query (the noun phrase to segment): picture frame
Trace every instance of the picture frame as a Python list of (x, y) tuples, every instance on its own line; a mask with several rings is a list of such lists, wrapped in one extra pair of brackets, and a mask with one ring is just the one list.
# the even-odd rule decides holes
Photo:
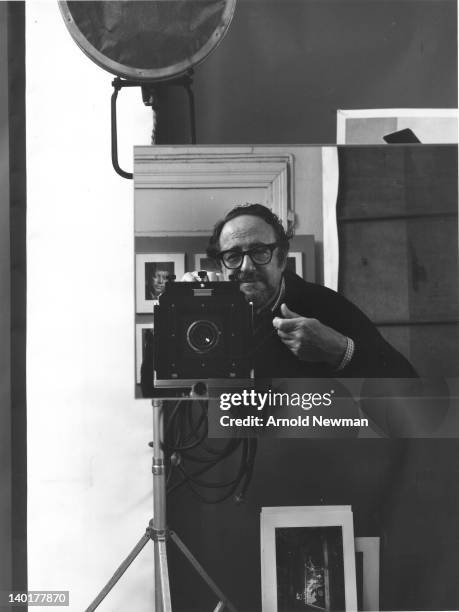
[(217, 262), (213, 259), (208, 257), (206, 253), (196, 253), (194, 256), (194, 266), (193, 270), (197, 271), (201, 270), (205, 270), (211, 272), (221, 273), (221, 268)]
[(357, 610), (357, 600), (354, 541), (352, 512), (350, 506), (301, 506), (297, 507), (278, 507), (262, 508), (260, 524), (261, 554), (262, 612), (284, 612), (302, 606), (320, 611), (342, 610), (351, 611)]
[(136, 375), (136, 384), (140, 384), (141, 380), (141, 367), (144, 357), (145, 346), (147, 338), (146, 339), (146, 334), (153, 331), (153, 322), (147, 322), (143, 323), (136, 323), (135, 330), (135, 353), (136, 357), (135, 361)]
[(379, 610), (380, 564), (380, 537), (355, 537), (355, 550), (356, 556), (361, 553), (362, 557), (362, 610), (365, 612), (373, 612)]
[(291, 271), (303, 278), (303, 252), (290, 252), (288, 253), (286, 269)]
[(136, 255), (136, 268), (135, 272), (136, 286), (136, 313), (152, 313), (154, 302), (162, 292), (168, 275), (174, 274), (179, 281), (185, 272), (185, 253), (140, 253)]

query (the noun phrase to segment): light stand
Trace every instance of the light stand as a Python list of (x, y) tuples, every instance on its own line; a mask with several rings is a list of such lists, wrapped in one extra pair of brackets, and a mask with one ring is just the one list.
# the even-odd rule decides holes
[(167, 530), (166, 511), (166, 469), (162, 447), (163, 439), (163, 401), (159, 399), (152, 399), (153, 413), (153, 460), (152, 464), (153, 484), (153, 517), (150, 521), (145, 533), (87, 609), (86, 612), (93, 612), (110, 592), (145, 546), (149, 540), (153, 540), (154, 546), (154, 554), (155, 612), (172, 612), (167, 559), (166, 543), (169, 538), (180, 550), (218, 598), (218, 602), (214, 612), (220, 612), (224, 610), (231, 612), (238, 612), (217, 586), (185, 545), (175, 533)]

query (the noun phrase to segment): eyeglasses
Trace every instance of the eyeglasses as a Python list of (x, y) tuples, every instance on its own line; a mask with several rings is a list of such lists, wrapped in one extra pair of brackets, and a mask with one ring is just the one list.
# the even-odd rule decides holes
[(226, 268), (231, 269), (237, 269), (242, 266), (245, 255), (249, 256), (253, 264), (258, 265), (267, 265), (271, 261), (273, 253), (278, 244), (277, 242), (269, 244), (261, 244), (244, 251), (239, 249), (232, 249), (220, 252), (217, 256)]

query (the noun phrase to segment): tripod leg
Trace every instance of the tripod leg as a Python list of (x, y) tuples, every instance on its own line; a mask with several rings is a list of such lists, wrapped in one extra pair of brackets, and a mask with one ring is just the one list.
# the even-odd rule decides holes
[(166, 473), (164, 455), (162, 446), (163, 436), (163, 416), (162, 412), (163, 404), (160, 399), (153, 399), (153, 463), (152, 467), (153, 479), (153, 518), (150, 522), (150, 527), (154, 542), (155, 550), (155, 603), (157, 612), (171, 612), (171, 603), (167, 562), (166, 543), (167, 532), (166, 525)]
[(171, 604), (168, 569), (167, 562), (166, 544), (165, 540), (158, 540), (154, 542), (155, 546), (155, 608), (156, 612), (171, 612), (172, 609)]
[(113, 575), (94, 600), (88, 607), (85, 612), (93, 612), (109, 593), (125, 572), (141, 551), (150, 540), (149, 534), (145, 533), (133, 549), (122, 563), (117, 569)]
[(154, 593), (155, 597), (155, 612), (163, 612), (163, 596), (162, 583), (160, 569), (160, 560), (159, 549), (156, 542), (154, 544), (154, 577), (155, 589)]
[(172, 531), (169, 532), (169, 537), (180, 550), (215, 594), (220, 600), (214, 612), (222, 610), (226, 608), (231, 612), (237, 612), (236, 609), (210, 577), (191, 552), (180, 539), (176, 533)]

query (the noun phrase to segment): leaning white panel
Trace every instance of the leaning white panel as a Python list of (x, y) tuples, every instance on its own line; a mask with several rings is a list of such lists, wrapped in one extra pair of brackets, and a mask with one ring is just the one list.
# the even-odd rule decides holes
[(418, 108), (408, 109), (384, 108), (386, 109), (375, 109), (337, 110), (337, 144), (384, 144), (383, 136), (389, 133), (399, 131), (407, 128), (411, 129), (423, 144), (456, 144), (458, 140), (458, 109), (422, 109)]
[(323, 209), (323, 249), (324, 271), (324, 285), (329, 288), (338, 291), (339, 258), (339, 248), (337, 218), (337, 207), (339, 176), (338, 153), (336, 147), (322, 147), (322, 187)]

